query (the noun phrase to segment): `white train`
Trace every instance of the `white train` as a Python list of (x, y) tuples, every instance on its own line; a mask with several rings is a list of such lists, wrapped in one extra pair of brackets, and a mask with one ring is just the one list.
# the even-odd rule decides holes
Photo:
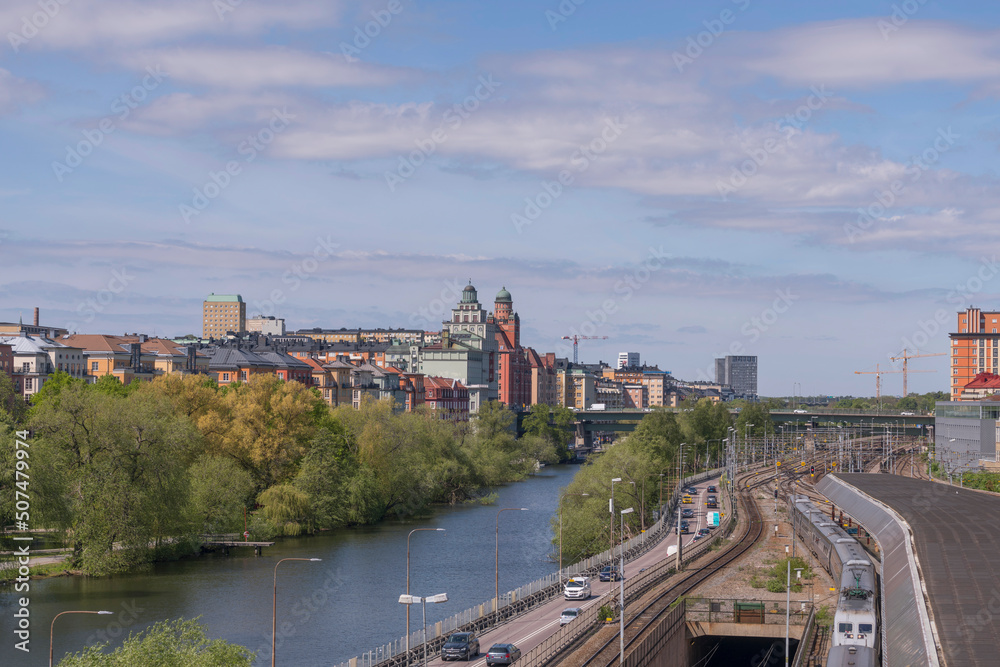
[(857, 541), (827, 515), (825, 511), (804, 496), (791, 496), (789, 503), (789, 516), (796, 534), (840, 586), (831, 642), (832, 647), (855, 647), (855, 653), (831, 649), (827, 665), (833, 667), (845, 664), (845, 656), (861, 657), (858, 665), (864, 664), (870, 654), (873, 661), (880, 647), (880, 636), (876, 600), (876, 579), (874, 567), (868, 555)]

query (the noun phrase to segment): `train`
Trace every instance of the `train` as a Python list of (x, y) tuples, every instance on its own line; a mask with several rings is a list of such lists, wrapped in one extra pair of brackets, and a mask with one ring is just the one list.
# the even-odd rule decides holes
[(832, 631), (831, 648), (826, 667), (837, 667), (850, 664), (875, 664), (880, 648), (881, 630), (878, 617), (876, 572), (873, 563), (858, 541), (850, 535), (822, 509), (806, 497), (794, 495), (789, 498), (789, 515), (793, 528), (805, 546), (810, 550), (834, 581), (839, 582), (840, 590)]

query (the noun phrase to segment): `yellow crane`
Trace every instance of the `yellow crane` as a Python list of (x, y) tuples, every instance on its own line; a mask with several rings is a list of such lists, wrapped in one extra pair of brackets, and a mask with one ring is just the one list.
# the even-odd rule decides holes
[[(890, 357), (892, 361), (903, 360), (903, 366), (902, 370), (903, 376), (903, 397), (908, 396), (907, 382), (908, 370), (907, 363), (909, 359), (914, 358), (940, 356), (945, 356), (945, 353), (916, 354), (912, 355), (907, 355), (907, 349), (904, 348), (901, 356)], [(928, 371), (920, 371), (924, 373)]]
[[(885, 374), (904, 373), (902, 370), (884, 371), (881, 370), (879, 364), (876, 364), (876, 371), (855, 371), (855, 374), (876, 374), (876, 399), (880, 402), (881, 393), (880, 392), (880, 383), (881, 375)], [(937, 372), (935, 371), (910, 371), (908, 372), (921, 373), (926, 373)]]

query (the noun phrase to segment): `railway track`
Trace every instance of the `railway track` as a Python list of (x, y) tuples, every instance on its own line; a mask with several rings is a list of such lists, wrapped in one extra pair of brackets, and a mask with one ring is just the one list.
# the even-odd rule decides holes
[[(668, 612), (678, 597), (687, 593), (750, 550), (763, 537), (764, 525), (759, 508), (750, 490), (767, 482), (773, 475), (768, 476), (748, 476), (740, 478), (737, 485), (742, 503), (746, 509), (748, 521), (739, 539), (723, 551), (711, 564), (693, 571), (681, 580), (661, 593), (625, 622), (625, 652), (635, 643)], [(616, 633), (583, 662), (578, 664), (582, 667), (612, 667), (619, 662), (620, 635)]]

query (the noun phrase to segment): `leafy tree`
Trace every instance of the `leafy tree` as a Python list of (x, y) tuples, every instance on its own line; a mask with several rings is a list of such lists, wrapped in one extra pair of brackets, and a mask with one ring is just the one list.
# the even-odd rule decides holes
[(305, 530), (309, 530), (310, 506), (309, 496), (288, 483), (271, 487), (260, 494), (258, 501), (267, 520), (278, 529), (281, 534), (293, 536), (301, 534)]
[(232, 460), (227, 458), (203, 454), (188, 469), (190, 481), (190, 507), (193, 517), (194, 528), (200, 532), (211, 533), (222, 533), (242, 531), (244, 523), (244, 512), (251, 507), (254, 494), (254, 482), (252, 476)]
[(198, 622), (199, 617), (189, 620), (161, 621), (138, 633), (131, 633), (122, 646), (109, 653), (105, 653), (109, 643), (93, 645), (78, 653), (69, 654), (58, 663), (60, 667), (133, 667), (141, 665), (145, 667), (250, 667), (256, 658), (256, 654), (243, 646), (232, 644), (220, 639), (208, 640), (204, 625)]
[(575, 418), (573, 411), (561, 406), (553, 407), (543, 404), (533, 404), (530, 409), (529, 414), (523, 419), (522, 424), (526, 435), (544, 438), (554, 447), (556, 460), (565, 461), (569, 459), (568, 443), (572, 437), (570, 428)]
[(331, 528), (351, 523), (351, 518), (348, 514), (347, 481), (357, 472), (358, 464), (346, 431), (337, 422), (330, 427), (324, 427), (317, 432), (299, 466), (299, 472), (292, 483), (310, 498), (310, 510), (318, 528)]
[(0, 414), (5, 413), (10, 416), (13, 423), (21, 423), (27, 415), (28, 407), (20, 394), (16, 389), (13, 379), (5, 371), (0, 371)]
[(198, 434), (187, 419), (176, 417), (168, 403), (140, 394), (118, 396), (89, 389), (86, 385), (72, 384), (62, 389), (57, 400), (45, 400), (33, 409), (31, 423), (36, 435), (33, 451), (36, 496), (41, 514), (72, 531), (75, 542), (75, 557), (87, 573), (100, 574), (123, 571), (150, 560), (150, 545), (189, 532), (187, 520), (188, 482), (186, 466), (191, 446), (198, 440)]
[[(775, 431), (774, 424), (770, 417), (770, 412), (766, 405), (759, 403), (749, 403), (746, 407), (742, 408), (736, 420), (735, 427), (740, 438), (747, 434), (750, 437), (760, 437), (773, 435)], [(748, 434), (748, 424), (753, 424), (750, 428)]]

